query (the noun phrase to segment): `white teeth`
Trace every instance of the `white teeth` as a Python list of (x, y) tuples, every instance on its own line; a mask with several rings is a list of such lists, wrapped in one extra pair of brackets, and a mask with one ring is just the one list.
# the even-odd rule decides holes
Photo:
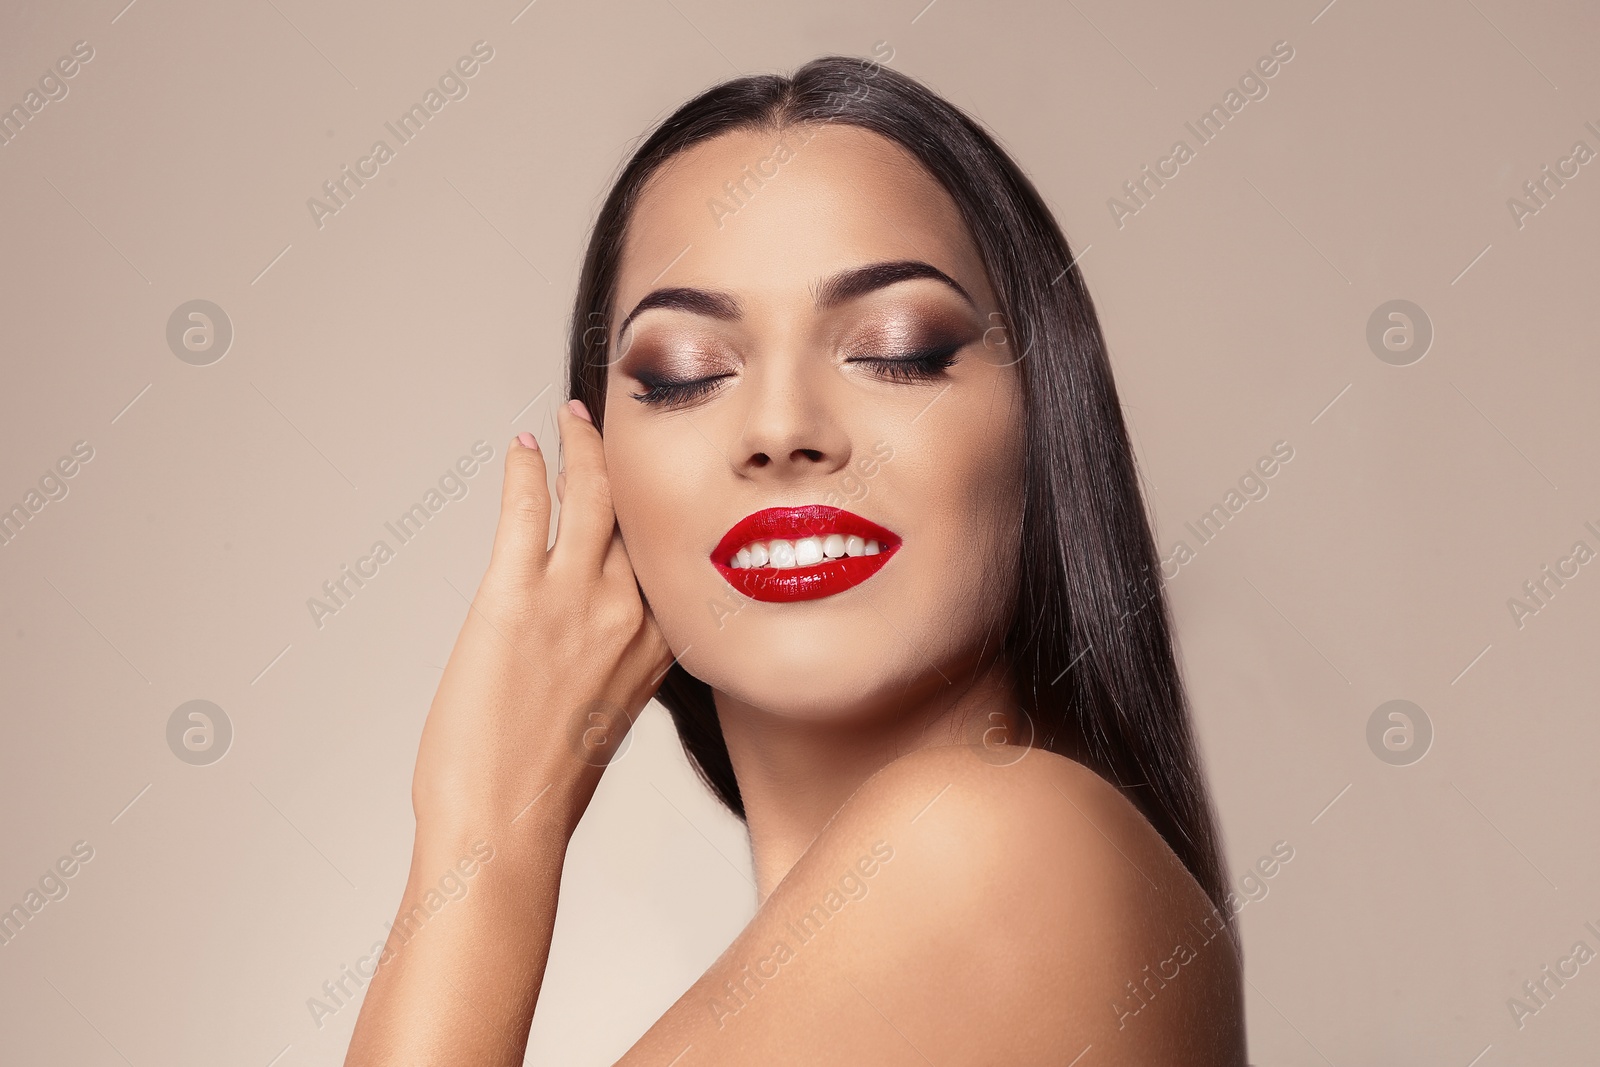
[(791, 542), (784, 540), (775, 540), (770, 543), (769, 549), (771, 566), (778, 569), (788, 569), (796, 566), (796, 546)]
[(847, 557), (878, 555), (884, 550), (881, 542), (874, 540), (865, 540), (860, 535), (822, 534), (791, 540), (756, 541), (741, 547), (727, 563), (733, 569), (763, 568), (788, 569), (810, 566)]

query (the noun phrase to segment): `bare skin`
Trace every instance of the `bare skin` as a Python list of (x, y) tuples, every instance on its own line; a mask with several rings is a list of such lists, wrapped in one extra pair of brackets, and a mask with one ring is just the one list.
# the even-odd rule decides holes
[[(548, 953), (564, 850), (601, 774), (583, 746), (599, 721), (615, 732), (639, 713), (673, 658), (711, 687), (748, 816), (760, 907), (731, 947), (619, 1062), (623, 1065), (793, 1063), (1240, 1065), (1244, 1060), (1238, 958), (1203, 892), (1144, 818), (1116, 789), (1071, 760), (1019, 744), (1015, 680), (999, 649), (1020, 557), (1022, 395), (991, 285), (953, 202), (902, 148), (858, 128), (731, 132), (680, 154), (649, 185), (630, 223), (612, 329), (651, 292), (692, 289), (715, 299), (640, 311), (614, 339), (603, 438), (581, 411), (563, 407), (560, 529), (547, 551), (550, 510), (543, 453), (512, 443), (494, 553), (428, 716), (413, 785), (417, 832), (411, 876), (385, 959), (369, 987), (346, 1063), (520, 1063)], [(729, 526), (760, 508), (837, 502), (904, 538), (884, 569), (853, 590), (799, 603), (757, 603), (733, 591), (707, 557)], [(830, 284), (874, 263), (926, 263), (945, 277), (904, 277), (829, 300)], [(782, 147), (777, 172), (731, 213), (710, 208), (726, 182)], [(427, 895), (442, 874), (476, 855), (470, 893), (429, 912)], [(944, 345), (955, 357), (935, 374), (904, 375), (880, 362)]]

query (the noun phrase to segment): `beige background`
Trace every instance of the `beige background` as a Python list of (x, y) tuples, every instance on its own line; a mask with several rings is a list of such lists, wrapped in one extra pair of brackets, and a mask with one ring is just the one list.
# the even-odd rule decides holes
[[(1600, 563), (1590, 563), (1519, 629), (1506, 602), (1581, 539), (1599, 548), (1594, 303), (1600, 164), (1589, 164), (1519, 230), (1505, 202), (1580, 140), (1599, 150), (1598, 9), (1575, 0), (1527, 7), (1500, 0), (1203, 5), (926, 2), (790, 4), (663, 0), (621, 5), (521, 0), (425, 5), (100, 0), (0, 8), (0, 103), (9, 108), (79, 39), (96, 54), (0, 154), (4, 227), (0, 506), (9, 507), (81, 439), (95, 455), (0, 554), (3, 588), (0, 906), (10, 907), (80, 839), (95, 856), (0, 954), (0, 1041), (8, 1064), (339, 1064), (357, 1008), (315, 1024), (305, 1002), (384, 934), (409, 859), (409, 777), (420, 725), (490, 543), (499, 475), (497, 461), (319, 630), (305, 605), (473, 445), (532, 427), (550, 448), (566, 319), (586, 231), (613, 170), (650, 123), (714, 80), (887, 45), (893, 66), (920, 78), (996, 130), (1059, 214), (1102, 312), (1165, 551), (1278, 440), (1295, 457), (1169, 585), (1235, 878), (1282, 840), (1296, 855), (1243, 912), (1252, 1062), (1264, 1065), (1593, 1063), (1600, 1034), (1600, 963), (1587, 966), (1519, 1029), (1506, 1001), (1600, 926), (1595, 704)], [(752, 913), (749, 856), (738, 826), (690, 776), (661, 710), (652, 707), (575, 840), (530, 1063), (611, 1063), (690, 982)], [(495, 58), (320, 231), (305, 204), (481, 38)], [(1281, 39), (1296, 53), (1228, 128), (1121, 229), (1106, 204)], [(1364, 337), (1373, 310), (1398, 297), (1421, 305), (1437, 333), (1425, 359), (1403, 368), (1379, 361)], [(176, 759), (163, 732), (175, 707), (200, 697), (223, 707), (236, 733), (222, 761), (195, 767)], [(1421, 706), (1436, 733), (1425, 759), (1392, 767), (1368, 749), (1366, 723), (1379, 704), (1400, 697)], [(219, 363), (191, 367), (167, 348), (168, 316), (195, 297), (223, 307), (237, 335)]]

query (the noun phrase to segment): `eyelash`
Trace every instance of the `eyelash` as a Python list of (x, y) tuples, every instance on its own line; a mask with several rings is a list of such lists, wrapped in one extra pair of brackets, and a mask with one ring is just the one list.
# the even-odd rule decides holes
[(720, 382), (731, 375), (722, 375), (683, 381), (656, 377), (643, 372), (635, 375), (646, 390), (642, 393), (630, 393), (632, 397), (644, 404), (669, 408), (681, 406), (713, 391)]
[[(854, 357), (846, 362), (866, 364), (887, 380), (911, 384), (934, 380), (955, 363), (960, 344), (948, 344), (898, 357)], [(687, 404), (715, 390), (721, 382), (732, 375), (722, 375), (683, 381), (656, 377), (647, 373), (635, 375), (646, 390), (641, 393), (630, 393), (633, 399), (645, 404), (669, 409)]]
[(921, 383), (936, 379), (957, 361), (956, 354), (962, 346), (958, 344), (947, 344), (898, 357), (857, 357), (848, 361), (868, 365), (884, 378), (893, 381), (905, 383)]

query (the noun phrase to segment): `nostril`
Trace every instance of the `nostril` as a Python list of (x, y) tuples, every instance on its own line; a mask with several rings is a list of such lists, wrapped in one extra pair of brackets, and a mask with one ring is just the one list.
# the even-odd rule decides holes
[(819, 450), (811, 449), (799, 449), (794, 453), (798, 456), (803, 456), (814, 463), (823, 459), (822, 454)]
[(751, 464), (757, 467), (764, 467), (770, 463), (770, 457), (763, 453), (755, 453), (750, 460)]

